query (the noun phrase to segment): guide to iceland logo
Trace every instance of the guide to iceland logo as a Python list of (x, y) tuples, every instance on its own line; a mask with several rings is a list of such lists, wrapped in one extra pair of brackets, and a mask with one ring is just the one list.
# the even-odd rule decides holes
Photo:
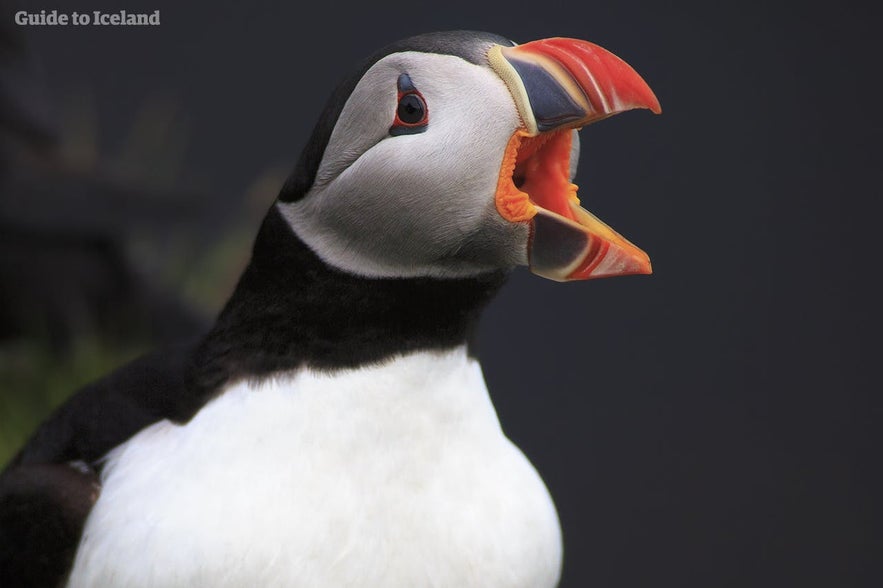
[(41, 10), (37, 12), (19, 11), (15, 13), (15, 24), (23, 26), (160, 26), (160, 9), (147, 13), (136, 13), (122, 10), (115, 12), (105, 12), (100, 10), (63, 12), (56, 10)]

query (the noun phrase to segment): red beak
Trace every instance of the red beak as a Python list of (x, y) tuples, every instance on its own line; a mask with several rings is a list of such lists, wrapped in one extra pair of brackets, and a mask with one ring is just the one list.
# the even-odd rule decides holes
[[(662, 111), (659, 102), (647, 83), (625, 62), (610, 52), (590, 42), (565, 37), (539, 40), (513, 47), (494, 46), (488, 53), (489, 63), (509, 87), (525, 126), (515, 134), (525, 137), (525, 141), (513, 140), (507, 148), (497, 193), (497, 207), (503, 217), (514, 222), (531, 220), (532, 235), (528, 250), (531, 270), (539, 275), (561, 281), (634, 274), (649, 274), (652, 270), (646, 254), (579, 205), (575, 186), (569, 182), (569, 143), (558, 131), (581, 127), (627, 110), (644, 108), (658, 114)], [(519, 180), (524, 192), (510, 180), (513, 173), (527, 175)], [(539, 145), (527, 155), (521, 151), (529, 145)]]

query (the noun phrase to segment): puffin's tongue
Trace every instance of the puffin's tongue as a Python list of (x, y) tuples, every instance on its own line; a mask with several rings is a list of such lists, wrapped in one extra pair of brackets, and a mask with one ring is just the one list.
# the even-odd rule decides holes
[(571, 130), (564, 130), (539, 135), (535, 137), (523, 137), (519, 147), (513, 179), (521, 191), (526, 193), (532, 202), (538, 206), (561, 215), (572, 220), (577, 220), (570, 206), (571, 202), (579, 202), (576, 196), (577, 186), (570, 182), (569, 175), (570, 168)]

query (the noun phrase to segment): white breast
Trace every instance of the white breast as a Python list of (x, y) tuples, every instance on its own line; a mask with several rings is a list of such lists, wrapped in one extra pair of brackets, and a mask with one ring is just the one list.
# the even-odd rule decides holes
[(228, 388), (183, 427), (160, 421), (110, 453), (104, 470), (102, 493), (88, 520), (69, 583), (71, 587), (127, 586), (286, 587), (551, 587), (557, 584), (561, 560), (561, 543), (557, 515), (547, 491), (533, 467), (501, 431), (478, 365), (461, 349), (447, 353), (418, 353), (378, 366), (328, 374), (306, 370), (259, 384), (240, 382)]

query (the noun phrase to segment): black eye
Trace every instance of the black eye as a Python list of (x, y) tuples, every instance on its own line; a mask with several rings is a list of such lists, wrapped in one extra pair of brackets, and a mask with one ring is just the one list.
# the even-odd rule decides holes
[(421, 97), (415, 93), (409, 93), (404, 95), (400, 98), (397, 110), (397, 120), (406, 125), (413, 125), (422, 124), (425, 115), (426, 109), (425, 103)]
[(398, 100), (393, 123), (389, 131), (390, 135), (395, 136), (422, 133), (428, 128), (429, 116), (427, 105), (425, 100), (416, 87), (407, 73), (401, 73), (397, 79)]

